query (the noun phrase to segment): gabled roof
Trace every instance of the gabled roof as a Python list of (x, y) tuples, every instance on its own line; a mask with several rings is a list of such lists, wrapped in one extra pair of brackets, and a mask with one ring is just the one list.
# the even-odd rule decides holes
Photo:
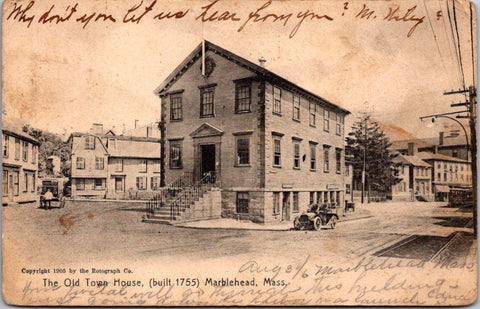
[(452, 135), (443, 137), (443, 144), (441, 145), (438, 137), (426, 138), (411, 139), (392, 141), (392, 147), (395, 149), (408, 149), (408, 143), (415, 143), (418, 148), (427, 148), (437, 146), (440, 148), (444, 147), (455, 146), (466, 146), (467, 144), (466, 139), (464, 134), (459, 135)]
[(160, 144), (158, 140), (142, 140), (132, 139), (134, 140), (126, 139), (119, 139), (119, 141), (116, 145), (115, 149), (109, 149), (108, 152), (110, 157), (125, 158), (141, 158), (148, 159), (146, 158), (155, 159), (160, 159), (161, 155), (160, 154)]
[(214, 126), (207, 123), (204, 123), (198, 128), (189, 135), (193, 138), (195, 138), (211, 136), (218, 136), (223, 135), (224, 132), (218, 128)]
[[(106, 154), (107, 153), (108, 153), (107, 147), (104, 144), (99, 136), (89, 133), (85, 133), (79, 136), (81, 137), (92, 136), (97, 140), (98, 140), (100, 144), (103, 148)], [(74, 153), (76, 149), (81, 142), (83, 142), (83, 139), (80, 139), (77, 143), (76, 145), (72, 145), (72, 153)], [(73, 136), (73, 135), (74, 134), (70, 135)]]
[[(284, 78), (256, 64), (237, 55), (214, 44), (208, 41), (205, 41), (205, 51), (211, 51), (257, 74), (267, 79), (285, 86), (299, 91), (311, 98), (321, 105), (346, 114), (350, 114), (350, 111), (332, 103), (321, 97), (305, 89), (300, 87)], [(154, 94), (158, 96), (165, 94), (176, 81), (201, 57), (202, 49), (202, 43), (200, 43), (187, 57), (180, 65), (176, 67), (172, 73), (154, 90)]]
[(2, 117), (2, 132), (20, 139), (28, 141), (36, 145), (38, 145), (41, 143), (39, 141), (27, 133), (23, 131), (23, 128), (22, 128), (24, 124), (22, 124), (20, 119), (7, 119), (6, 117)]
[(409, 165), (424, 167), (431, 167), (431, 165), (421, 159), (420, 157), (416, 156), (411, 156), (399, 154), (396, 158), (393, 159), (393, 162), (402, 164)]
[(427, 160), (446, 161), (463, 163), (470, 163), (469, 161), (458, 158), (448, 156), (441, 154), (436, 154), (428, 152), (418, 152), (417, 155), (419, 157), (423, 160)]

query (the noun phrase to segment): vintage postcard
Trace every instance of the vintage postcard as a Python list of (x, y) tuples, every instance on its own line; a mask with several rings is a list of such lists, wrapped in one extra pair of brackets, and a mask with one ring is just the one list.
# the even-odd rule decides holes
[(2, 14), (2, 297), (7, 304), (30, 306), (347, 306), (460, 306), (474, 303), (477, 298), (477, 175), (476, 154), (477, 64), (476, 11), (474, 3), (463, 0), (344, 1), (208, 0), (5, 0)]

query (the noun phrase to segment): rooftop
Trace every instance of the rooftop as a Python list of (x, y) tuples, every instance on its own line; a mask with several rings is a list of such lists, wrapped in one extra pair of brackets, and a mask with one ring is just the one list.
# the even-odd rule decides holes
[[(294, 87), (315, 100), (322, 105), (329, 107), (337, 111), (340, 111), (346, 114), (350, 114), (351, 112), (295, 84), (265, 68), (222, 48), (208, 41), (205, 41), (205, 51), (210, 50), (224, 57), (249, 69), (255, 73), (272, 81), (287, 85), (289, 87)], [(185, 71), (198, 59), (202, 52), (202, 43), (200, 43), (174, 71), (164, 80), (160, 86), (156, 88), (154, 92), (156, 95), (160, 95), (166, 92)]]

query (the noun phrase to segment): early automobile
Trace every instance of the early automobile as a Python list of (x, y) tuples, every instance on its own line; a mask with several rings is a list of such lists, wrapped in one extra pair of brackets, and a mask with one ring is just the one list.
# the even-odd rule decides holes
[(322, 204), (310, 204), (307, 211), (296, 217), (293, 222), (295, 230), (306, 229), (311, 229), (320, 230), (320, 228), (324, 226), (328, 226), (333, 229), (335, 228), (338, 218), (336, 205), (333, 203), (324, 203)]

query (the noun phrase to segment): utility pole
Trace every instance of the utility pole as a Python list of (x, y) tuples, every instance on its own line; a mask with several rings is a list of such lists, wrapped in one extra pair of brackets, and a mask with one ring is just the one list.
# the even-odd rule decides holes
[(362, 189), (361, 202), (363, 205), (364, 201), (365, 190), (366, 174), (366, 157), (367, 137), (367, 125), (368, 127), (367, 115), (365, 115), (365, 123), (364, 125), (365, 129), (363, 153), (363, 161), (362, 180)]
[(477, 191), (477, 183), (478, 185), (477, 176), (477, 151), (476, 128), (476, 90), (474, 86), (469, 86), (469, 111), (470, 117), (469, 121), (470, 123), (471, 145), (472, 175), (473, 199), (473, 217), (474, 233), (474, 237), (477, 238), (478, 227), (477, 226), (477, 198), (478, 200)]
[(473, 208), (473, 219), (474, 237), (477, 238), (478, 227), (477, 226), (477, 197), (478, 199), (477, 190), (477, 150), (476, 127), (476, 106), (477, 102), (476, 93), (476, 88), (473, 86), (471, 86), (467, 89), (462, 89), (455, 91), (445, 92), (444, 95), (450, 95), (455, 94), (468, 93), (468, 96), (466, 102), (453, 104), (450, 106), (454, 107), (461, 106), (466, 106), (467, 110), (456, 113), (468, 112), (467, 116), (458, 115), (457, 118), (469, 118), (470, 132), (470, 150), (472, 163), (472, 169), (471, 167), (472, 174)]

